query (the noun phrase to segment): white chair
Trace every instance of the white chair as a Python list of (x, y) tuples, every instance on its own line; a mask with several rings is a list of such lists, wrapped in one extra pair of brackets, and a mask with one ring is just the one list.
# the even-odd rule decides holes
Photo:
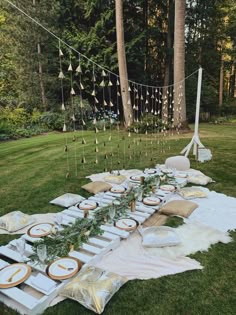
[(175, 156), (167, 158), (165, 162), (165, 166), (166, 168), (170, 168), (175, 169), (179, 171), (186, 171), (190, 169), (190, 162), (188, 158), (184, 156)]

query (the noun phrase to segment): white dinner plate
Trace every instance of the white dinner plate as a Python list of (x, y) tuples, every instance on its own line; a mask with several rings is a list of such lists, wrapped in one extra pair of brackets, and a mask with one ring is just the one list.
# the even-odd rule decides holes
[(79, 209), (84, 210), (95, 210), (93, 209), (97, 208), (97, 203), (95, 201), (91, 200), (85, 200), (83, 201), (78, 205)]
[(171, 185), (161, 185), (160, 188), (161, 190), (166, 191), (174, 191), (175, 190), (175, 186)]
[(168, 168), (164, 168), (160, 170), (163, 172), (161, 173), (169, 174), (167, 173), (171, 173), (174, 171), (172, 169)]
[(135, 175), (137, 176), (130, 176), (130, 180), (134, 182), (140, 182), (141, 180), (141, 176), (139, 175)]
[(0, 288), (8, 288), (16, 286), (23, 282), (30, 276), (31, 272), (31, 267), (25, 264), (21, 263), (17, 263), (15, 264), (9, 265), (3, 268), (0, 272)]
[(34, 238), (39, 238), (50, 234), (53, 226), (53, 224), (49, 223), (39, 223), (41, 224), (36, 224), (31, 227), (27, 232), (28, 235)]
[(109, 190), (113, 193), (124, 193), (125, 192), (125, 188), (123, 186), (119, 185), (115, 185)]
[(60, 258), (51, 263), (47, 268), (47, 273), (49, 277), (55, 280), (60, 280), (67, 279), (73, 276), (78, 272), (82, 265), (82, 263), (78, 260), (74, 258), (70, 257), (63, 257), (65, 258)]
[(157, 172), (157, 170), (155, 169), (151, 168), (149, 169), (145, 169), (144, 172), (146, 174), (153, 175), (151, 174), (156, 174)]
[(133, 219), (127, 218), (123, 218), (125, 219), (119, 219), (119, 220), (115, 222), (115, 226), (120, 229), (122, 230), (131, 231), (129, 230), (134, 230), (137, 226), (137, 222)]
[(159, 198), (155, 197), (146, 197), (143, 199), (143, 203), (146, 205), (153, 206), (159, 205), (161, 201)]

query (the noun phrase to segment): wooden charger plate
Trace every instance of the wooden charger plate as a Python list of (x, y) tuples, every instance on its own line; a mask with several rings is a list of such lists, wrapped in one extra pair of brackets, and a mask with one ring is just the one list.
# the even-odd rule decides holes
[(93, 210), (97, 208), (98, 205), (99, 204), (94, 201), (90, 200), (85, 200), (80, 203), (79, 204), (77, 207), (81, 210)]
[(141, 174), (140, 176), (138, 175), (134, 176), (130, 176), (130, 180), (134, 182), (141, 182)]
[(118, 186), (113, 186), (110, 190), (110, 192), (115, 193), (124, 193), (126, 190), (126, 188), (122, 186), (120, 186), (116, 185)]
[(150, 206), (155, 206), (159, 205), (161, 201), (160, 198), (156, 197), (147, 197), (143, 199), (143, 204)]
[(31, 272), (31, 267), (25, 264), (21, 263), (16, 263), (7, 266), (0, 270), (0, 288), (4, 289), (14, 287), (22, 283), (23, 282), (30, 276)]
[(156, 174), (157, 172), (157, 170), (155, 169), (148, 169), (144, 170), (144, 173), (146, 174), (153, 175), (151, 174)]
[[(36, 238), (38, 238), (49, 235), (51, 232), (51, 230), (54, 225), (50, 223), (39, 223), (34, 225), (30, 228), (27, 230), (27, 234), (31, 237)], [(40, 232), (41, 230), (41, 234)]]
[(170, 191), (171, 192), (175, 190), (175, 186), (173, 185), (161, 185), (160, 188), (161, 190), (166, 191)]
[(46, 271), (47, 275), (52, 279), (57, 280), (64, 280), (72, 277), (80, 270), (82, 266), (82, 262), (77, 259), (73, 257), (62, 257), (64, 258), (59, 258), (54, 261), (47, 266)]
[(131, 218), (122, 218), (124, 219), (120, 219), (114, 223), (114, 226), (118, 228), (119, 229), (127, 231), (131, 231), (137, 228), (137, 227), (139, 223), (135, 220)]

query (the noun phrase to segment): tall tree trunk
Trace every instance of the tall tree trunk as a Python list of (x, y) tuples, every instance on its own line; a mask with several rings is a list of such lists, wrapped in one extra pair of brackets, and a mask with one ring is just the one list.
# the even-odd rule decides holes
[(224, 76), (224, 57), (222, 52), (221, 59), (220, 74), (219, 89), (219, 107), (221, 107), (223, 103), (223, 92)]
[(130, 98), (130, 94), (128, 90), (128, 80), (127, 67), (125, 49), (124, 38), (123, 15), (123, 1), (121, 0), (116, 0), (115, 2), (116, 16), (116, 26), (117, 46), (118, 60), (119, 68), (120, 82), (122, 99), (125, 125), (126, 129), (133, 121), (133, 112), (131, 102), (129, 102)]
[(163, 102), (164, 106), (162, 106), (162, 121), (167, 124), (168, 116), (168, 105), (169, 107), (168, 101), (165, 105), (164, 103), (164, 99), (167, 97), (168, 100), (167, 90), (168, 89), (164, 87), (172, 84), (173, 77), (171, 77), (171, 75), (173, 67), (173, 56), (172, 52), (173, 44), (173, 36), (174, 26), (173, 22), (174, 16), (174, 0), (169, 0), (168, 15), (168, 22), (167, 43), (167, 49), (165, 67), (164, 82), (163, 97)]
[(185, 13), (186, 5), (185, 0), (175, 0), (175, 21), (174, 44), (174, 87), (175, 91), (174, 96), (174, 126), (180, 126), (184, 127), (187, 125), (186, 116), (186, 109), (185, 86), (185, 80), (184, 82), (185, 74)]
[(145, 56), (144, 65), (145, 79), (147, 78), (148, 74), (148, 57), (149, 53), (148, 48), (148, 0), (144, 0), (143, 5), (143, 25), (145, 32)]
[(39, 42), (38, 43), (37, 45), (38, 49), (38, 67), (39, 81), (41, 93), (41, 97), (44, 110), (46, 111), (47, 109), (47, 100), (46, 96), (45, 91), (43, 80), (43, 73), (41, 59), (41, 46)]
[(234, 97), (235, 81), (235, 65), (233, 61), (231, 69), (230, 82), (230, 86), (229, 93), (230, 97)]

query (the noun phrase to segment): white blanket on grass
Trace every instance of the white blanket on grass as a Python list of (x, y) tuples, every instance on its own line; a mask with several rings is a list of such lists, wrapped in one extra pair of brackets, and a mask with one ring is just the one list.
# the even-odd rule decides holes
[(160, 248), (147, 248), (146, 251), (150, 254), (161, 257), (171, 258), (175, 259), (177, 257), (184, 257), (188, 255), (193, 254), (199, 251), (207, 251), (210, 246), (219, 242), (227, 244), (232, 241), (232, 239), (227, 232), (223, 232), (210, 227), (201, 223), (192, 221), (190, 220), (186, 220), (186, 224), (184, 224), (175, 229), (175, 231), (178, 235), (181, 241), (180, 245)]
[(162, 276), (174, 274), (189, 270), (202, 269), (201, 264), (195, 260), (184, 256), (200, 251), (207, 251), (211, 245), (219, 242), (226, 243), (230, 242), (231, 239), (228, 233), (218, 231), (200, 223), (189, 222), (175, 229), (179, 235), (181, 240), (181, 244), (177, 246), (166, 247), (162, 248), (143, 248), (141, 241), (142, 239), (138, 232), (133, 233), (128, 240), (122, 241), (120, 246), (118, 248), (102, 257), (101, 261), (95, 265), (99, 267), (124, 276), (131, 280), (132, 279), (144, 279), (157, 278)]
[(191, 214), (188, 220), (194, 221), (198, 221), (211, 227), (219, 230), (225, 232), (229, 230), (236, 230), (236, 198), (230, 197), (220, 193), (214, 191), (210, 191), (206, 188), (200, 188), (205, 190), (208, 194), (208, 198), (200, 198), (191, 200), (198, 204), (198, 208)]

